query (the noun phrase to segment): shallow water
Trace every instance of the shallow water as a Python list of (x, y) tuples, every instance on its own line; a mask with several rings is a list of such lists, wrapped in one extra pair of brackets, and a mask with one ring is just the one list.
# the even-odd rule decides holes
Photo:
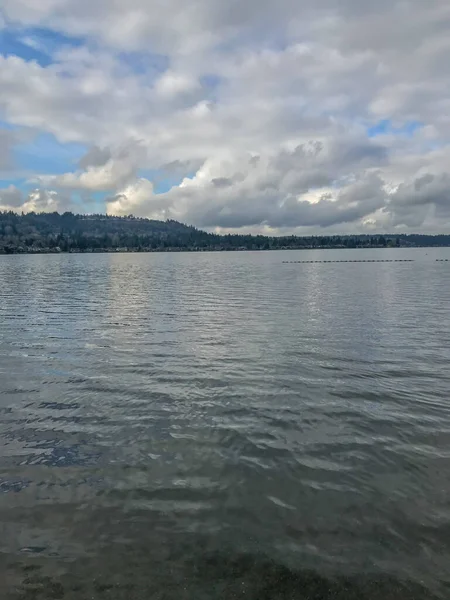
[[(0, 598), (139, 598), (190, 599), (217, 598), (339, 600), (406, 600), (450, 597), (450, 264), (435, 259), (450, 258), (450, 249), (212, 253), (2, 256), (0, 264)], [(300, 260), (401, 260), (415, 262), (293, 263)]]

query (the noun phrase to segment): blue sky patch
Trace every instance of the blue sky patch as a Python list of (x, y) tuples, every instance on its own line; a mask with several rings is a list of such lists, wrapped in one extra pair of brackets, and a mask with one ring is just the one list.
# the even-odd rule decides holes
[(6, 179), (0, 179), (0, 188), (2, 189), (7, 188), (12, 185), (18, 188), (22, 189), (27, 186), (26, 184), (26, 180), (23, 178), (10, 178)]
[(1, 119), (0, 120), (0, 129), (12, 130), (16, 130), (20, 129), (20, 126), (15, 125)]
[(54, 62), (53, 57), (54, 53), (64, 46), (72, 46), (77, 47), (83, 44), (83, 38), (70, 37), (48, 29), (42, 28), (6, 28), (0, 31), (0, 53), (6, 56), (11, 55), (17, 56), (27, 61), (35, 61), (43, 67), (46, 67)]
[(177, 174), (170, 174), (163, 170), (140, 169), (138, 173), (138, 177), (145, 178), (151, 181), (154, 185), (154, 190), (155, 194), (167, 193), (172, 187), (177, 186), (186, 178), (192, 178), (195, 176), (195, 172), (187, 172), (183, 175)]
[(19, 168), (35, 173), (46, 174), (61, 174), (70, 171), (76, 170), (78, 161), (87, 152), (86, 147), (81, 144), (73, 143), (60, 143), (52, 134), (46, 133), (40, 133), (32, 142), (17, 145), (14, 150), (14, 157)]
[(395, 127), (390, 119), (384, 119), (366, 129), (369, 137), (376, 137), (380, 135), (386, 135), (390, 134), (408, 137), (411, 137), (418, 130), (423, 127), (423, 123), (416, 121), (408, 121), (399, 127)]

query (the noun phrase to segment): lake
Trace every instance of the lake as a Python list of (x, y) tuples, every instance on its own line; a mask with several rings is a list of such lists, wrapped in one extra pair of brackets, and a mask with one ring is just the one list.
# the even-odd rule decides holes
[[(450, 262), (436, 262), (450, 257), (450, 249), (388, 249), (217, 253), (18, 255), (0, 257), (0, 597), (8, 599), (187, 599), (418, 600), (450, 596)], [(287, 260), (402, 260), (414, 262), (294, 264)]]

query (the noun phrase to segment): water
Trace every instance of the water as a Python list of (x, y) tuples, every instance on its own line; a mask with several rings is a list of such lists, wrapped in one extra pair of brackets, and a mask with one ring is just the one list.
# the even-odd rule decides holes
[[(450, 258), (450, 249), (238, 253), (3, 256), (0, 265), (0, 598), (36, 599), (191, 599), (416, 600), (450, 597), (450, 265), (435, 258)], [(289, 264), (282, 261), (374, 259), (414, 259), (411, 263), (353, 263)]]

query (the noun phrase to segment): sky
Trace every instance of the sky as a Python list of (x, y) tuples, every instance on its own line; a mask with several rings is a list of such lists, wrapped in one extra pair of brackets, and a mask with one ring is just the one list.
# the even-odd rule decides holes
[(446, 0), (235, 0), (0, 0), (0, 210), (97, 212), (178, 220), (212, 231), (280, 234), (404, 232), (450, 232), (450, 3)]

